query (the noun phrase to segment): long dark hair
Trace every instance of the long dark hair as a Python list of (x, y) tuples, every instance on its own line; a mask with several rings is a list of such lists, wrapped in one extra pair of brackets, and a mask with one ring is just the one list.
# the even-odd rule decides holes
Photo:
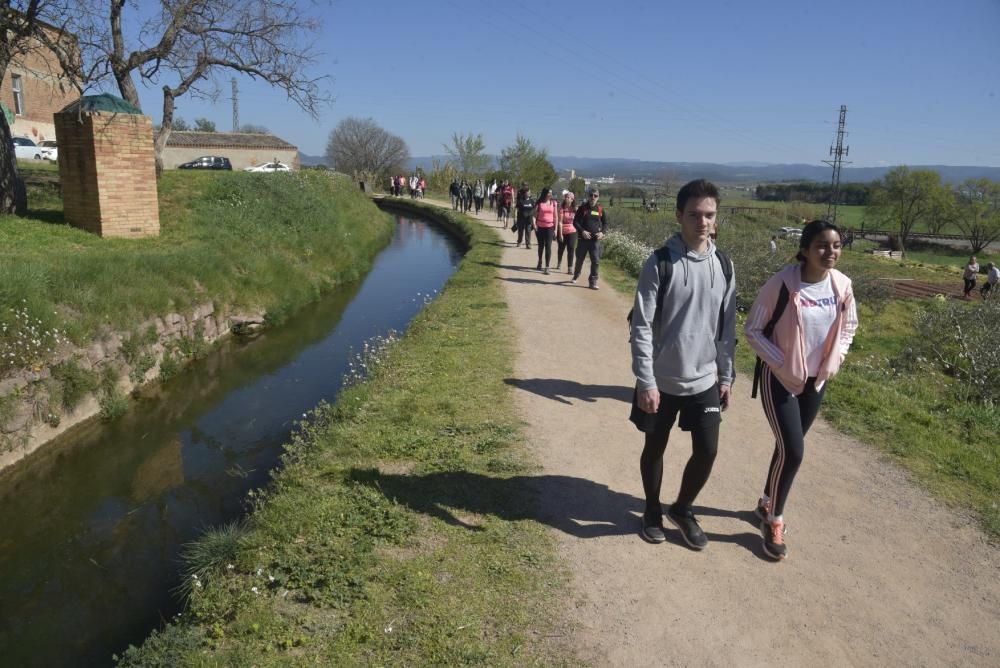
[(541, 191), (538, 198), (538, 202), (544, 202), (547, 196), (551, 194), (551, 188), (545, 187)]
[(843, 235), (841, 229), (835, 224), (825, 220), (817, 219), (806, 224), (802, 231), (799, 244), (799, 251), (796, 256), (796, 259), (801, 262), (805, 262), (806, 258), (802, 251), (807, 250), (810, 246), (813, 240), (821, 233), (827, 230), (834, 230), (842, 240)]

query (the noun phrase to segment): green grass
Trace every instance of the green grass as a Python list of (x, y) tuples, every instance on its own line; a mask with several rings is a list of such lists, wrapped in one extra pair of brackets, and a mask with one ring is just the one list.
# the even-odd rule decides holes
[[(914, 318), (924, 302), (909, 300), (891, 302), (876, 310), (861, 302), (859, 331), (841, 373), (830, 382), (823, 408), (823, 414), (840, 430), (876, 447), (912, 472), (917, 480), (941, 500), (960, 510), (972, 510), (991, 539), (1000, 540), (1000, 439), (1000, 415), (994, 406), (959, 399), (951, 378), (939, 371), (912, 368), (903, 361), (915, 335)], [(849, 275), (868, 274), (874, 276), (910, 278), (933, 283), (954, 284), (956, 278), (951, 267), (936, 267), (914, 261), (900, 262), (879, 259), (859, 251), (845, 251), (840, 266)], [(609, 283), (626, 294), (634, 293), (636, 278), (609, 263), (601, 268)], [(737, 366), (744, 379), (751, 379), (755, 356), (747, 345), (738, 345)], [(733, 224), (724, 231), (731, 248), (739, 243), (738, 236), (755, 233), (753, 224)], [(656, 237), (663, 231), (657, 228), (645, 236)], [(736, 264), (737, 279), (741, 276), (741, 266)]]
[[(288, 313), (319, 296), (334, 285), (355, 279), (365, 271), (372, 256), (390, 237), (392, 225), (349, 181), (311, 172), (272, 175), (191, 173), (168, 171), (159, 183), (161, 236), (142, 240), (104, 239), (61, 223), (61, 208), (38, 211), (29, 200), (30, 217), (0, 216), (0, 321), (9, 326), (0, 336), (0, 350), (11, 349), (15, 329), (10, 309), (21, 308), (51, 342), (57, 331), (81, 346), (109, 328), (124, 332), (152, 316), (188, 310), (209, 300), (224, 310), (252, 309)], [(40, 360), (6, 357), (0, 364), (0, 371), (37, 364)]]
[(253, 496), (255, 510), (240, 531), (208, 535), (204, 546), (188, 548), (190, 573), (200, 575), (184, 614), (124, 657), (120, 665), (578, 665), (562, 638), (566, 633), (561, 592), (567, 581), (555, 557), (552, 540), (532, 515), (533, 497), (527, 484), (534, 469), (523, 448), (521, 428), (506, 383), (515, 353), (501, 285), (495, 275), (501, 252), (495, 232), (449, 213), (434, 213), (460, 222), (471, 241), (470, 250), (440, 296), (415, 319), (408, 334), (380, 355), (367, 381), (343, 391), (334, 406), (320, 406), (288, 447), (284, 463), (270, 489)]

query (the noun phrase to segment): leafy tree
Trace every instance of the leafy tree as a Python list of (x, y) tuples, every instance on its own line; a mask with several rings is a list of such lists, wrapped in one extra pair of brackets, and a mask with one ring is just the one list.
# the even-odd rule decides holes
[(190, 125), (181, 117), (177, 117), (173, 119), (173, 125), (172, 129), (180, 131), (187, 131), (191, 129)]
[[(77, 2), (73, 30), (78, 37), (86, 61), (98, 64), (104, 76), (112, 77), (124, 99), (137, 107), (141, 106), (133, 76), (137, 75), (144, 83), (160, 87), (163, 93), (162, 121), (153, 138), (158, 168), (162, 166), (162, 154), (174, 124), (175, 100), (186, 93), (211, 99), (220, 93), (215, 75), (223, 71), (239, 73), (281, 89), (295, 104), (314, 117), (329, 97), (319, 86), (327, 77), (312, 77), (307, 72), (317, 59), (312, 37), (319, 29), (319, 21), (306, 14), (298, 0), (161, 0), (143, 4), (148, 19), (131, 22), (122, 19), (126, 10), (138, 10), (137, 3), (126, 0)], [(135, 28), (135, 34), (127, 35), (126, 26)]]
[(873, 189), (867, 215), (897, 231), (897, 240), (904, 253), (911, 234), (919, 223), (927, 224), (933, 219), (947, 216), (950, 194), (947, 188), (942, 184), (939, 172), (927, 169), (912, 170), (905, 166), (899, 166), (889, 171), (882, 180), (878, 180), (873, 183)]
[(249, 134), (271, 134), (270, 130), (264, 126), (252, 124), (244, 124), (239, 127), (239, 132)]
[[(217, 132), (215, 123), (209, 119), (203, 118), (196, 118), (194, 124), (194, 130), (202, 132), (208, 132), (213, 133)], [(175, 126), (175, 129), (180, 129)]]
[(513, 144), (503, 149), (499, 160), (501, 172), (517, 186), (522, 182), (527, 182), (531, 188), (537, 192), (544, 187), (550, 187), (557, 181), (557, 172), (547, 157), (547, 152), (534, 146), (531, 140), (518, 133)]
[[(89, 75), (82, 70), (76, 41), (66, 29), (67, 17), (75, 14), (76, 3), (71, 0), (8, 0), (0, 4), (0, 82), (4, 79), (9, 66), (34, 52), (45, 51), (45, 62), (54, 57), (59, 66), (46, 74), (61, 87), (65, 86), (80, 89), (81, 83)], [(27, 208), (27, 196), (22, 177), (18, 172), (10, 127), (4, 113), (0, 113), (0, 213), (26, 214)]]
[(580, 177), (575, 177), (569, 181), (568, 190), (572, 191), (576, 196), (579, 201), (583, 197), (586, 187), (586, 183), (584, 179)]
[(955, 203), (953, 220), (970, 244), (973, 254), (978, 254), (992, 243), (1000, 239), (1000, 184), (981, 177), (981, 179), (969, 179), (958, 186), (954, 193)]
[(342, 120), (331, 133), (328, 142), (326, 152), (327, 161), (338, 171), (351, 174), (360, 179), (368, 180), (383, 185), (390, 175), (402, 173), (411, 155), (405, 140), (379, 127), (372, 118), (364, 119), (349, 117)]
[(455, 132), (452, 136), (451, 145), (443, 145), (447, 153), (456, 161), (458, 170), (462, 178), (480, 178), (490, 166), (491, 159), (489, 155), (484, 154), (485, 144), (482, 135), (462, 134)]

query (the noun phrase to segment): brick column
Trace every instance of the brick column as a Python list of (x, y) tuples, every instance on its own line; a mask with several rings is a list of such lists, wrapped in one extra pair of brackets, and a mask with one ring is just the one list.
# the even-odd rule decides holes
[(159, 235), (158, 201), (151, 119), (143, 115), (111, 112), (79, 112), (72, 109), (54, 115), (59, 154), (59, 169), (63, 195), (64, 216), (67, 223), (105, 237), (124, 237), (135, 238)]

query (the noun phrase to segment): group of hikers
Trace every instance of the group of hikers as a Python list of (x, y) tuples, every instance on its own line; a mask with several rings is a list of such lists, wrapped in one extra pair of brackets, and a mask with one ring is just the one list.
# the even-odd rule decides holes
[[(699, 179), (684, 185), (677, 194), (675, 215), (680, 229), (646, 260), (640, 272), (630, 320), (632, 369), (636, 380), (630, 419), (645, 436), (639, 464), (645, 499), (640, 535), (654, 545), (665, 542), (664, 514), (690, 548), (702, 550), (709, 543), (693, 512), (693, 503), (709, 478), (717, 453), (722, 414), (732, 404), (736, 337), (736, 284), (734, 264), (714, 243), (720, 192), (710, 181)], [(805, 437), (819, 412), (827, 381), (836, 374), (851, 345), (859, 322), (850, 278), (836, 269), (843, 243), (841, 229), (826, 220), (813, 220), (803, 226), (796, 260), (772, 276), (759, 291), (744, 325), (745, 338), (758, 357), (753, 384), (753, 397), (760, 390), (764, 413), (776, 440), (754, 513), (759, 521), (764, 553), (776, 561), (786, 557), (784, 508), (804, 453)], [(538, 247), (538, 270), (549, 273), (552, 239), (558, 243), (557, 271), (566, 252), (567, 270), (577, 281), (585, 258), (591, 257), (590, 288), (597, 288), (601, 244), (608, 227), (597, 187), (589, 189), (586, 202), (575, 207), (573, 192), (563, 191), (561, 203), (553, 200), (551, 190), (544, 187), (536, 201), (525, 183), (515, 196), (517, 246), (531, 247), (531, 231)], [(677, 498), (664, 510), (660, 500), (664, 454), (674, 422), (691, 434), (692, 453), (684, 469)], [(499, 187), (498, 208), (504, 208), (510, 184)]]
[[(963, 269), (963, 279), (964, 283), (963, 292), (963, 297), (968, 300), (973, 298), (971, 295), (977, 284), (977, 280), (980, 269), (976, 256), (971, 256), (970, 259)], [(1000, 269), (993, 261), (986, 264), (986, 279), (983, 285), (980, 289), (981, 299), (986, 300), (1000, 280)]]
[(482, 179), (478, 179), (472, 184), (465, 180), (454, 179), (449, 187), (449, 192), (453, 210), (459, 211), (467, 213), (474, 208), (476, 214), (480, 213), (483, 208), (484, 201), (487, 194), (487, 189)]
[[(557, 246), (555, 270), (560, 271), (564, 254), (566, 259), (566, 273), (572, 276), (570, 282), (574, 284), (579, 280), (585, 258), (590, 258), (589, 287), (595, 290), (599, 288), (598, 281), (601, 246), (600, 242), (607, 230), (607, 216), (599, 204), (600, 190), (595, 187), (588, 190), (586, 201), (577, 206), (574, 192), (567, 190), (562, 191), (562, 200), (557, 203), (550, 188), (543, 188), (536, 200), (532, 195), (530, 187), (523, 182), (516, 195), (515, 206), (516, 214), (512, 230), (517, 236), (517, 247), (523, 243), (526, 249), (530, 249), (532, 232), (535, 238), (538, 258), (536, 269), (546, 274), (550, 273), (553, 241)], [(501, 188), (500, 205), (502, 219), (506, 221), (507, 200), (512, 189), (508, 183)]]
[(402, 175), (394, 176), (390, 177), (390, 191), (392, 195), (399, 197), (408, 192), (411, 199), (423, 199), (426, 189), (426, 181), (424, 177), (415, 173), (408, 178)]

